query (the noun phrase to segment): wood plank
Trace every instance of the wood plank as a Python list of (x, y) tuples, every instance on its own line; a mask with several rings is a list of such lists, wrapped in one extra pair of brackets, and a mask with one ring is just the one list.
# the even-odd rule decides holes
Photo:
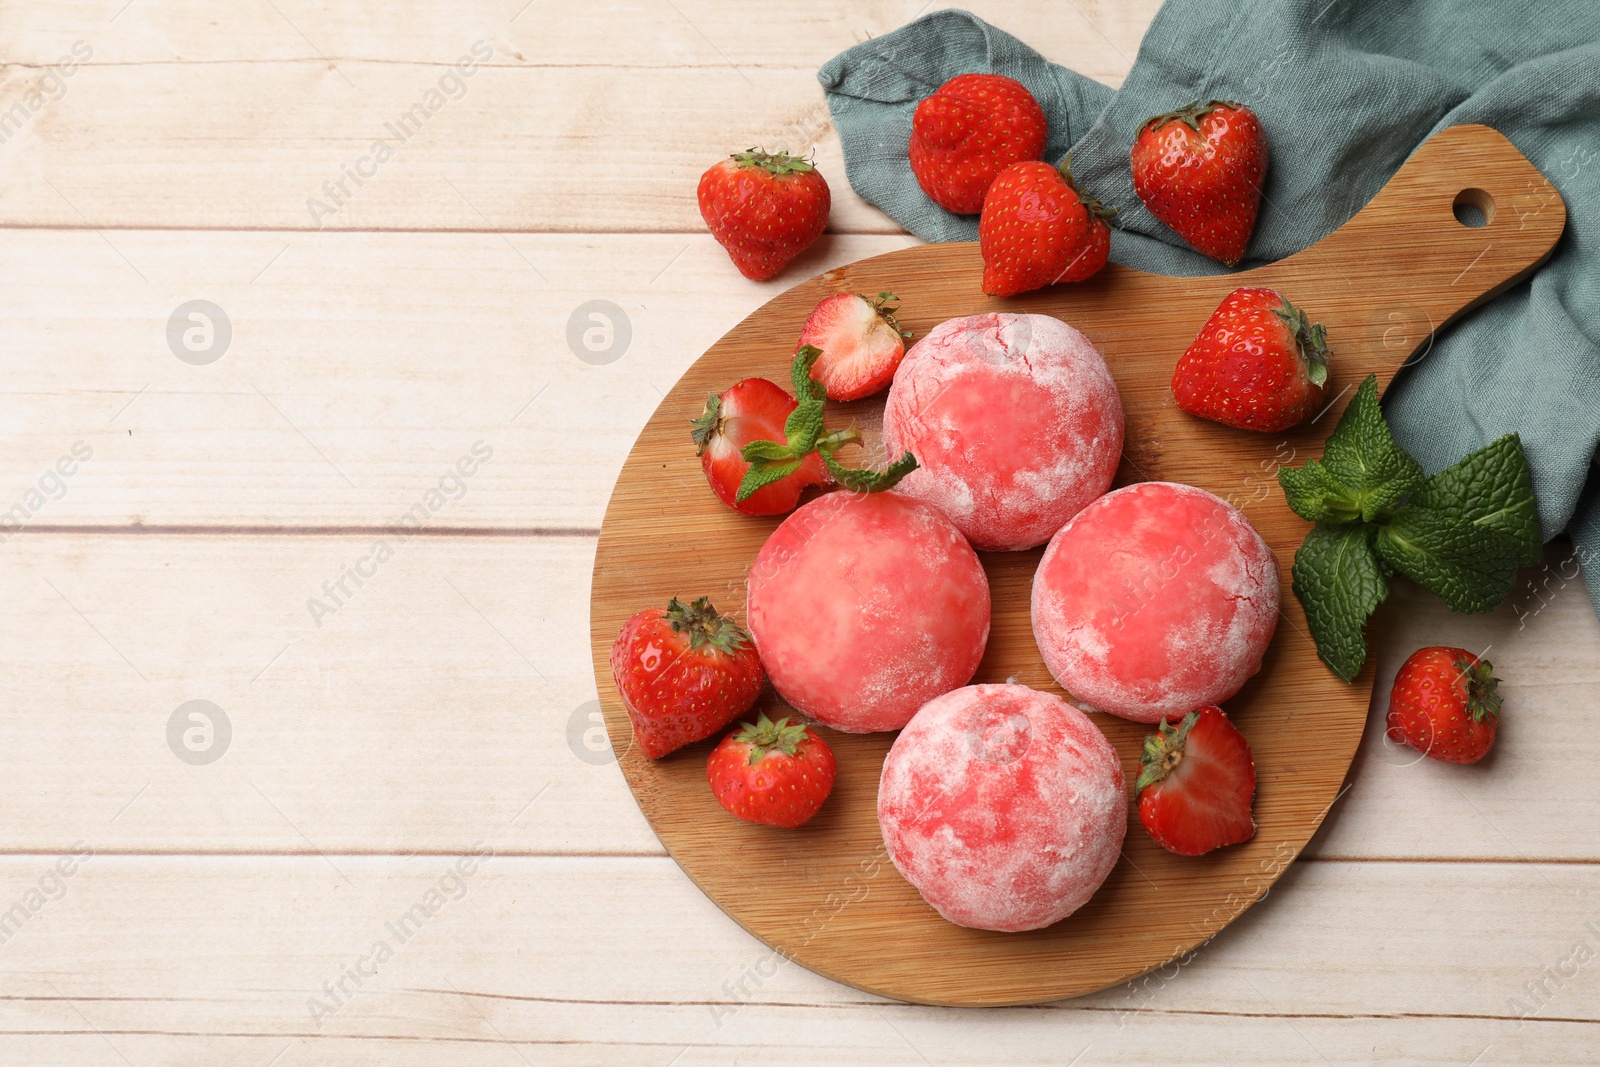
[[(478, 2), (397, 20), (373, 18), (359, 7), (320, 8), (305, 2), (254, 5), (218, 20), (197, 0), (169, 5), (137, 0), (109, 22), (103, 5), (76, 2), (58, 19), (19, 20), (0, 35), (9, 59), (51, 65), (80, 41), (92, 55), (0, 146), (8, 179), (0, 191), (0, 225), (123, 227), (703, 232), (693, 193), (699, 174), (720, 156), (756, 144), (815, 152), (836, 197), (831, 226), (837, 232), (895, 233), (899, 227), (850, 191), (815, 70), (834, 53), (906, 21), (916, 8), (903, 3), (850, 4), (840, 0), (752, 20), (733, 0), (593, 6)], [(1025, 33), (1060, 61), (1106, 81), (1120, 79), (1157, 4), (1143, 0), (1129, 6), (1066, 5), (1040, 20), (1033, 7), (1016, 1), (978, 6), (979, 13)], [(12, 68), (0, 91), (9, 108), (46, 74), (31, 66)], [(343, 174), (370, 156), (377, 138), (388, 138), (395, 152), (358, 183)], [(401, 138), (387, 128), (420, 101), (431, 114)], [(479, 41), (482, 66), (466, 79), (447, 71)], [(622, 163), (648, 157), (648, 169)], [(344, 179), (345, 193), (323, 191)]]
[[(912, 242), (910, 238), (824, 237), (788, 274), (768, 284), (745, 281), (708, 236), (548, 236), (115, 232), (0, 231), (7, 283), (0, 290), (0, 343), (10, 355), (0, 398), (0, 513), (9, 509), (79, 440), (94, 453), (68, 481), (66, 495), (35, 508), (28, 525), (390, 526), (479, 439), (495, 451), (466, 494), (438, 518), (445, 526), (596, 529), (616, 474), (639, 429), (686, 367), (733, 323), (796, 279)], [(206, 366), (183, 362), (168, 345), (174, 309), (196, 298), (217, 304), (231, 323), (232, 339), (220, 359)], [(590, 300), (609, 300), (624, 316), (631, 338), (604, 364), (583, 361), (584, 308)]]
[[(0, 784), (0, 808), (9, 814), (5, 850), (51, 851), (90, 836), (101, 850), (151, 852), (439, 852), (498, 831), (497, 846), (516, 853), (663, 853), (593, 727), (597, 687), (585, 655), (587, 599), (595, 544), (588, 538), (422, 537), (396, 542), (395, 555), (317, 627), (305, 602), (369, 554), (376, 536), (56, 535), (13, 537), (0, 564), (0, 634), (18, 665), (10, 690), (15, 713), (0, 721), (0, 745), (10, 754)], [(1600, 860), (1587, 815), (1600, 805), (1600, 777), (1574, 774), (1553, 790), (1549, 770), (1588, 727), (1590, 691), (1600, 683), (1600, 630), (1579, 579), (1561, 545), (1552, 547), (1545, 570), (1530, 569), (1513, 601), (1486, 617), (1451, 616), (1435, 597), (1397, 581), (1376, 651), (1378, 690), (1351, 784), (1306, 855), (1363, 859), (1411, 857), (1549, 861)], [(1381, 726), (1389, 677), (1410, 649), (1437, 641), (1490, 650), (1508, 696), (1503, 736), (1488, 764), (1446, 768), (1384, 743)], [(211, 700), (228, 714), (235, 734), (224, 757), (210, 766), (187, 766), (167, 747), (166, 724), (180, 703)]]
[(1058, 61), (1100, 81), (1125, 75), (1146, 28), (1159, 6), (1158, 0), (1096, 0), (1042, 7), (1023, 0), (981, 0), (961, 5), (902, 0), (819, 0), (803, 5), (771, 5), (755, 19), (739, 0), (618, 0), (601, 8), (519, 0), (465, 0), (445, 6), (412, 6), (400, 17), (376, 19), (360, 5), (317, 5), (298, 0), (231, 6), (223, 19), (203, 0), (138, 1), (122, 12), (91, 0), (62, 0), (12, 18), (0, 31), (0, 44), (13, 63), (50, 64), (80, 38), (94, 45), (97, 61), (109, 64), (367, 60), (418, 64), (455, 62), (457, 45), (481, 38), (494, 44), (498, 56), (490, 63), (503, 66), (714, 67), (789, 67), (815, 69), (850, 44), (881, 35), (926, 12), (958, 6), (1030, 40)]
[[(10, 753), (0, 784), (0, 806), (9, 813), (5, 850), (53, 850), (85, 835), (111, 851), (420, 851), (458, 849), (487, 834), (505, 849), (547, 852), (661, 852), (603, 746), (598, 720), (582, 625), (593, 540), (400, 537), (374, 534), (357, 537), (50, 537), (13, 540), (0, 571), (0, 630), (29, 666), (10, 689), (15, 713), (0, 720), (0, 742)], [(198, 699), (218, 706), (232, 727), (229, 741), (182, 712), (175, 743), (168, 724), (180, 707)], [(200, 729), (190, 742), (215, 761), (195, 766), (178, 754), (183, 730)], [(372, 550), (380, 536), (394, 553), (386, 560)], [(356, 570), (373, 572), (358, 586), (343, 577)], [(313, 620), (308, 599), (333, 607)]]
[[(1580, 1062), (1592, 1048), (1600, 970), (1568, 963), (1577, 944), (1599, 944), (1589, 869), (1560, 871), (1549, 886), (1523, 866), (1323, 863), (1301, 867), (1241, 923), (1150, 984), (1042, 1008), (957, 1012), (884, 1003), (779, 961), (717, 912), (667, 859), (546, 860), (493, 856), (451, 875), (456, 857), (315, 859), (121, 858), (96, 854), (9, 937), (0, 989), (0, 1054), (9, 1062), (200, 1062), (303, 1064), (416, 1063), (706, 1063), (741, 1057), (799, 1064), (967, 1062), (1141, 1063), (1150, 1047), (1181, 1048), (1192, 1063), (1370, 1063), (1374, 1046), (1395, 1062)], [(0, 859), (1, 899), (20, 898), (55, 862), (41, 856)], [(365, 958), (368, 974), (331, 997), (327, 989)], [(1525, 983), (1542, 981), (1547, 991), (1539, 1005), (1528, 1004)], [(393, 924), (413, 914), (402, 942)], [(391, 954), (375, 968), (379, 941)]]
[[(691, 878), (749, 931), (819, 971), (869, 991), (924, 1003), (980, 1006), (1042, 1002), (1118, 984), (1227, 923), (1272, 883), (1312, 837), (1337, 796), (1361, 739), (1373, 680), (1371, 662), (1347, 684), (1320, 662), (1286, 567), (1309, 530), (1277, 491), (1251, 492), (1290, 457), (1316, 457), (1354, 388), (1371, 374), (1382, 390), (1412, 351), (1392, 348), (1385, 337), (1387, 296), (1403, 283), (1408, 305), (1439, 327), (1530, 274), (1553, 248), (1566, 219), (1559, 195), (1502, 135), (1484, 126), (1460, 126), (1431, 138), (1354, 218), (1315, 246), (1269, 266), (1223, 277), (1175, 279), (1111, 265), (1087, 281), (993, 300), (977, 290), (981, 261), (976, 243), (920, 246), (847, 266), (778, 295), (718, 342), (677, 384), (667, 401), (680, 409), (740, 372), (780, 378), (790, 359), (768, 339), (795, 334), (818, 301), (838, 291), (899, 293), (905, 327), (922, 334), (955, 316), (1033, 313), (1072, 322), (1098, 347), (1117, 382), (1126, 427), (1116, 485), (1166, 480), (1199, 487), (1235, 504), (1280, 560), (1281, 620), (1253, 680), (1223, 702), (1249, 739), (1256, 765), (1255, 836), (1248, 843), (1195, 860), (1177, 858), (1135, 830), (1097, 895), (1068, 919), (1023, 937), (965, 929), (942, 919), (903, 881), (863, 888), (886, 858), (878, 823), (876, 782), (893, 735), (823, 732), (839, 763), (839, 780), (823, 814), (794, 835), (773, 835), (748, 825), (714, 836), (705, 827), (722, 814), (706, 789), (702, 759), (712, 740), (654, 762), (636, 747), (619, 762), (651, 825)], [(698, 464), (681, 450), (679, 420), (664, 408), (645, 426), (616, 485), (602, 526), (591, 605), (592, 650), (611, 737), (630, 737), (629, 721), (606, 665), (613, 636), (640, 604), (661, 603), (693, 581), (741, 593), (752, 559), (778, 523), (805, 522), (803, 512), (760, 520), (737, 514), (706, 493)], [(1172, 404), (1169, 352), (1182, 349), (1227, 293), (1242, 285), (1265, 286), (1297, 297), (1338, 348), (1325, 416), (1276, 435), (1252, 433), (1189, 417)], [(994, 619), (973, 683), (1015, 682), (1067, 696), (1043, 666), (1029, 621), (1029, 596), (1043, 550), (983, 553)], [(1480, 233), (1457, 222), (1450, 208), (1462, 188), (1478, 188), (1504, 205), (1531, 188), (1549, 200), (1544, 213), (1521, 219), (1505, 208)], [(1130, 780), (1149, 727), (1096, 714)], [(828, 913), (858, 892), (862, 902), (818, 930), (795, 917)], [(834, 416), (871, 423), (883, 400), (875, 398)], [(1157, 597), (1170, 576), (1154, 558), (1146, 578)], [(989, 428), (968, 423), (952, 431), (978, 442)], [(858, 951), (866, 940), (885, 945), (871, 958)], [(780, 686), (767, 714), (786, 711)], [(937, 402), (920, 414), (944, 419)]]

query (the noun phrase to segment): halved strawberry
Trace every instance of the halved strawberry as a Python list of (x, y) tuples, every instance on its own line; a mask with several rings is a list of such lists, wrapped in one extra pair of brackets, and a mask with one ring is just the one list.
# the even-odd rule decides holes
[(902, 330), (893, 313), (898, 310), (893, 293), (883, 292), (873, 299), (851, 293), (839, 293), (822, 300), (811, 313), (803, 327), (799, 343), (821, 349), (810, 376), (823, 384), (828, 398), (841, 401), (858, 399), (878, 392), (889, 384), (905, 353), (904, 339), (911, 333)]
[(793, 396), (768, 379), (746, 377), (719, 394), (711, 394), (701, 417), (693, 421), (692, 435), (707, 478), (718, 498), (739, 512), (750, 515), (775, 515), (793, 511), (804, 488), (825, 481), (823, 462), (816, 452), (805, 457), (794, 472), (753, 492), (743, 500), (736, 499), (739, 488), (751, 464), (742, 454), (743, 448), (753, 441), (784, 442), (786, 421), (799, 405)]
[(1141, 758), (1141, 772), (1135, 788), (1141, 822), (1158, 844), (1179, 855), (1196, 856), (1220, 847), (1243, 842), (1254, 836), (1255, 826), (1251, 810), (1256, 778), (1250, 745), (1219, 707), (1209, 706), (1189, 712), (1175, 729), (1170, 722), (1160, 723), (1157, 733), (1147, 736)]

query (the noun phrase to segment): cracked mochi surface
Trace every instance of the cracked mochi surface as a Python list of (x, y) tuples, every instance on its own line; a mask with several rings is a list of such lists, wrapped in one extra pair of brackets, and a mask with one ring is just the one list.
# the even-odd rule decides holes
[(1052, 539), (1035, 574), (1031, 603), (1033, 632), (1047, 668), (1081, 708), (1104, 711), (1138, 722), (1152, 723), (1229, 699), (1258, 671), (1279, 619), (1279, 571), (1272, 551), (1240, 511), (1207, 491), (1176, 483), (1144, 482), (1117, 489), (1085, 508)]
[(934, 507), (895, 492), (865, 494), (837, 491), (815, 499), (792, 513), (771, 535), (753, 562), (748, 579), (747, 624), (768, 675), (779, 695), (800, 712), (829, 727), (850, 733), (901, 729), (927, 700), (968, 683), (982, 658), (991, 622), (988, 580), (972, 548), (958, 530)]
[(891, 861), (942, 917), (963, 927), (1010, 932), (1039, 929), (1065, 918), (1091, 898), (1117, 862), (1126, 831), (1128, 806), (1123, 772), (1113, 746), (1086, 715), (1054, 695), (1011, 683), (964, 687), (928, 702), (899, 735), (885, 760), (878, 793), (878, 819)]
[(1109, 489), (1117, 468), (1123, 441), (1123, 414), (1117, 387), (1099, 352), (1085, 336), (1060, 320), (1046, 315), (989, 313), (946, 320), (913, 345), (895, 374), (884, 412), (884, 440), (890, 456), (912, 451), (920, 466), (899, 483), (898, 490), (939, 507), (979, 550), (1021, 550), (1044, 543), (1083, 507)]

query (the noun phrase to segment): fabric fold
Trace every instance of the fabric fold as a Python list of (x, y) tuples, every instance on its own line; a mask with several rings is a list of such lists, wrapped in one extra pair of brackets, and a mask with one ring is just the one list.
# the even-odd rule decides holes
[(1256, 110), (1268, 134), (1270, 159), (1261, 212), (1243, 269), (1286, 257), (1325, 237), (1355, 214), (1429, 135), (1452, 125), (1481, 122), (1503, 132), (1556, 186), (1567, 203), (1568, 228), (1553, 256), (1535, 276), (1441, 332), (1425, 355), (1399, 376), (1384, 400), (1397, 440), (1433, 472), (1506, 432), (1519, 431), (1532, 468), (1544, 536), (1567, 530), (1577, 546), (1592, 600), (1600, 612), (1600, 481), (1591, 473), (1600, 433), (1600, 71), (1600, 25), (1588, 0), (1549, 0), (1538, 5), (1488, 5), (1472, 0), (1366, 5), (1355, 0), (1168, 0), (1151, 24), (1122, 89), (1115, 91), (1048, 60), (1031, 46), (963, 10), (941, 10), (839, 54), (818, 73), (843, 144), (850, 186), (914, 234), (928, 241), (976, 240), (976, 217), (947, 213), (921, 193), (905, 159), (915, 104), (955, 74), (984, 70), (1014, 77), (1037, 96), (1051, 124), (1046, 159), (1055, 163), (1070, 150), (1079, 186), (1118, 210), (1110, 258), (1129, 267), (1171, 275), (1213, 274), (1225, 269), (1188, 248), (1144, 208), (1133, 191), (1127, 162), (1133, 139), (1146, 118), (1197, 99), (1233, 99)]

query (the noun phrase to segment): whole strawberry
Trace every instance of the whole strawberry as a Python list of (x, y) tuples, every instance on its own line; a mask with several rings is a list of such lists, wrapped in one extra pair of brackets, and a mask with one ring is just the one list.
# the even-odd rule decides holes
[(1005, 168), (1018, 161), (1041, 159), (1048, 133), (1047, 119), (1033, 95), (1017, 81), (1001, 75), (974, 73), (955, 76), (918, 104), (914, 112), (909, 149), (910, 166), (922, 190), (938, 205), (956, 214), (976, 214), (982, 210), (989, 185)]
[(1408, 745), (1439, 761), (1462, 764), (1476, 763), (1488, 753), (1494, 743), (1501, 701), (1491, 663), (1457, 647), (1429, 646), (1412, 653), (1399, 670), (1392, 689), (1387, 720), (1387, 737), (1396, 743)]
[(691, 433), (707, 479), (719, 499), (739, 512), (750, 515), (775, 515), (793, 511), (804, 488), (825, 481), (822, 458), (814, 453), (806, 457), (791, 474), (750, 494), (745, 500), (737, 499), (738, 490), (751, 465), (742, 455), (743, 448), (754, 440), (784, 442), (786, 421), (798, 405), (795, 398), (768, 379), (747, 377), (720, 393), (709, 395), (704, 413), (693, 422)]
[(714, 238), (723, 246), (742, 275), (757, 281), (770, 278), (815, 241), (825, 228), (831, 203), (829, 186), (809, 161), (784, 154), (753, 149), (733, 155), (712, 166), (700, 178), (697, 194), (700, 211)]
[(877, 392), (889, 384), (905, 353), (904, 339), (910, 332), (902, 330), (894, 314), (898, 309), (894, 293), (882, 292), (872, 299), (853, 293), (838, 293), (819, 302), (803, 326), (799, 344), (813, 346), (821, 351), (812, 369), (812, 377), (823, 384), (827, 398), (843, 401), (859, 399)]
[(1098, 272), (1107, 262), (1111, 232), (1106, 220), (1113, 215), (1091, 197), (1082, 196), (1074, 185), (1067, 162), (1060, 169), (1036, 160), (1010, 165), (991, 185), (979, 224), (980, 248), (984, 263), (982, 290), (992, 296), (1008, 296), (1060, 282), (1082, 281)]
[(665, 610), (646, 609), (629, 618), (609, 653), (612, 673), (637, 740), (646, 755), (654, 759), (713, 734), (753, 706), (766, 678), (748, 632), (730, 619), (718, 614), (705, 596), (687, 605), (674, 597)]
[(1243, 258), (1257, 217), (1268, 156), (1265, 138), (1258, 117), (1244, 105), (1225, 101), (1196, 102), (1177, 110), (1152, 117), (1141, 127), (1131, 151), (1133, 187), (1150, 211), (1196, 250), (1231, 267)]
[(1328, 352), (1324, 327), (1311, 323), (1305, 313), (1272, 289), (1243, 287), (1228, 295), (1214, 311), (1176, 365), (1171, 385), (1178, 407), (1192, 414), (1237, 428), (1275, 433), (1298, 424), (1322, 405), (1328, 373)]
[(1156, 734), (1147, 736), (1141, 757), (1141, 772), (1135, 786), (1140, 821), (1156, 842), (1175, 854), (1192, 856), (1251, 839), (1256, 831), (1251, 809), (1257, 777), (1249, 744), (1220, 708), (1211, 705), (1189, 712), (1175, 729), (1169, 721), (1161, 723)]
[(787, 828), (797, 827), (814, 816), (833, 788), (836, 771), (835, 757), (824, 741), (811, 728), (782, 716), (775, 724), (763, 713), (754, 724), (744, 723), (715, 747), (707, 763), (707, 777), (714, 795), (726, 810), (745, 821)]

